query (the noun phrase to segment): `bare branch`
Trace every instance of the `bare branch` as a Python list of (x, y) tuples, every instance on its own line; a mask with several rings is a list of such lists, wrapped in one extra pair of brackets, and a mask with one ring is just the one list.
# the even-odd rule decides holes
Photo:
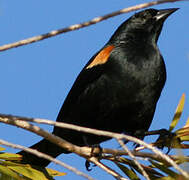
[(113, 176), (115, 179), (120, 180), (129, 180), (123, 177), (119, 174), (109, 167), (98, 161), (97, 158), (93, 157), (89, 159), (90, 161), (105, 171)]
[[(164, 163), (168, 166), (171, 166), (171, 164), (170, 164), (166, 161), (162, 157), (158, 155), (153, 153), (144, 152), (140, 152), (133, 150), (135, 151), (131, 151), (131, 153), (135, 156), (140, 157), (145, 159), (147, 158), (148, 160), (148, 158), (163, 162)], [(113, 149), (103, 148), (102, 151), (103, 154), (107, 154), (105, 155), (103, 155), (102, 159), (108, 159), (106, 158), (110, 155), (106, 155), (109, 154), (115, 156), (129, 155), (128, 154), (128, 153), (124, 151), (126, 150)], [(183, 161), (189, 162), (189, 157), (187, 156), (183, 156), (185, 157), (178, 155), (166, 155), (170, 158), (175, 161), (180, 160), (182, 158), (185, 160)]]
[(149, 180), (150, 180), (150, 178), (144, 169), (141, 165), (137, 160), (135, 156), (133, 155), (131, 151), (129, 151), (129, 150), (123, 142), (122, 140), (118, 139), (117, 140), (122, 147), (128, 154), (133, 160), (136, 165), (141, 171), (141, 172), (146, 179)]
[[(59, 122), (58, 125), (56, 122), (54, 125), (65, 128), (71, 129), (73, 130), (85, 132), (93, 134), (100, 136), (106, 136), (111, 138), (122, 139), (126, 139), (126, 140), (134, 142), (143, 146), (149, 149), (159, 156), (161, 157), (170, 164), (177, 170), (186, 178), (189, 178), (189, 174), (181, 168), (168, 156), (162, 153), (161, 151), (154, 147), (148, 144), (141, 140), (131, 136), (127, 135), (109, 132), (107, 131), (97, 130), (89, 128), (85, 128), (83, 127), (70, 124), (62, 123)], [(90, 157), (90, 148), (85, 147), (79, 147), (70, 143), (65, 147), (64, 146), (64, 144), (66, 141), (58, 137), (57, 138), (59, 138), (59, 142), (57, 142), (57, 140), (55, 137), (56, 141), (56, 144), (66, 149), (68, 148), (73, 149), (68, 151), (74, 152), (81, 156), (86, 157), (86, 156)], [(14, 125), (19, 126), (18, 124), (20, 123), (20, 121), (33, 121), (34, 123), (34, 119), (30, 118), (21, 118), (20, 116), (19, 120), (16, 119), (18, 119), (18, 117), (14, 117), (9, 115), (1, 115), (0, 113), (0, 121), (6, 123)], [(54, 124), (48, 120), (44, 120), (46, 121), (40, 120), (42, 123), (42, 121), (46, 124), (45, 121), (47, 122), (48, 121), (49, 124)], [(46, 136), (47, 135), (39, 134), (40, 135), (43, 137), (47, 138), (49, 140)], [(26, 129), (23, 125), (21, 127), (25, 129)], [(16, 123), (15, 122), (16, 120), (19, 122), (19, 123)], [(30, 132), (31, 130), (28, 127), (28, 129)], [(49, 134), (48, 132), (44, 131), (44, 132)], [(84, 150), (86, 148), (86, 151), (85, 151)], [(85, 152), (86, 153), (83, 153), (83, 151)]]
[(91, 156), (91, 148), (87, 147), (81, 147), (74, 145), (63, 139), (48, 132), (44, 130), (37, 126), (35, 126), (27, 122), (22, 121), (14, 118), (0, 117), (0, 122), (1, 122), (15, 126), (20, 127), (36, 134), (45, 138), (51, 142), (56, 144), (61, 147), (67, 150), (68, 151), (73, 152), (85, 158)]
[(182, 1), (180, 0), (161, 0), (157, 1), (154, 1), (146, 3), (140, 4), (119, 10), (112, 13), (97, 17), (89, 21), (79, 24), (72, 25), (68, 27), (57, 30), (54, 30), (50, 32), (40, 35), (36, 36), (26, 39), (16, 42), (0, 46), (0, 51), (4, 51), (13, 48), (29, 44), (43, 40), (57, 35), (71, 31), (77, 30), (82, 28), (85, 27), (92, 25), (110, 18), (121, 14), (126, 13), (144, 8), (154, 6), (154, 5), (166, 3), (171, 2)]
[(45, 154), (33, 149), (29, 148), (19, 145), (8, 142), (1, 139), (0, 140), (0, 144), (4, 145), (9, 147), (18, 149), (23, 150), (30, 153), (35, 155), (41, 158), (43, 158), (53, 162), (56, 164), (60, 165), (69, 170), (80, 176), (82, 176), (87, 179), (90, 180), (94, 180), (93, 178), (82, 172), (73, 167), (66, 164), (61, 161), (58, 160), (50, 156)]

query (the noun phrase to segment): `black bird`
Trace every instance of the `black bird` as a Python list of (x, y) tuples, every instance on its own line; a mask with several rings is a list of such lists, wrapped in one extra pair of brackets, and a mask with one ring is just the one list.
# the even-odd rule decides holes
[[(157, 43), (164, 22), (168, 16), (177, 10), (177, 8), (159, 10), (153, 9), (148, 9), (135, 14), (127, 20), (118, 28), (110, 39), (101, 50), (94, 55), (79, 74), (68, 95), (61, 109), (57, 118), (57, 122), (63, 122), (91, 128), (121, 133), (125, 133), (134, 136), (140, 131), (147, 131), (152, 121), (157, 103), (166, 80), (166, 71), (163, 58), (158, 48)], [(82, 146), (98, 144), (109, 139), (109, 138), (75, 131), (71, 130), (54, 127), (53, 135), (54, 134), (76, 145)], [(31, 147), (54, 157), (56, 157), (62, 153), (71, 153), (44, 139)], [(18, 153), (23, 155), (23, 162), (41, 166), (47, 166), (49, 161), (35, 156), (31, 154), (22, 151)]]

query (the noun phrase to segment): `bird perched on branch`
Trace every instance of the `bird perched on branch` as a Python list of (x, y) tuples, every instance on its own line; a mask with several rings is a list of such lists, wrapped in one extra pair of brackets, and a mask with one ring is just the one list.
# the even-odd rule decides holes
[[(81, 126), (120, 133), (125, 133), (136, 137), (138, 132), (148, 130), (153, 118), (157, 102), (159, 98), (166, 79), (166, 71), (164, 61), (157, 45), (158, 38), (162, 30), (163, 24), (167, 17), (177, 10), (177, 8), (159, 10), (153, 9), (148, 9), (135, 14), (118, 27), (118, 28), (108, 42), (88, 62), (78, 76), (71, 89), (57, 117), (57, 122), (63, 122)], [(82, 146), (98, 144), (109, 139), (108, 137), (94, 135), (67, 129), (63, 129), (55, 126), (52, 133), (78, 146)], [(51, 156), (56, 157), (62, 153), (71, 153), (44, 139), (30, 147)], [(23, 156), (23, 162), (41, 166), (47, 166), (50, 161), (38, 157), (23, 151), (19, 152)]]

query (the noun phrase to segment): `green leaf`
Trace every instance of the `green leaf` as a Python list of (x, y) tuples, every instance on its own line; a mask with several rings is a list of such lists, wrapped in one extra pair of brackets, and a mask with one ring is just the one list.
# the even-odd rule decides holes
[(66, 175), (66, 173), (57, 171), (49, 168), (46, 168), (46, 169), (49, 174), (50, 175), (54, 177), (55, 176), (62, 176)]
[(24, 179), (29, 179), (27, 178), (34, 180), (53, 180), (53, 177), (56, 176), (62, 176), (66, 175), (66, 173), (57, 171), (49, 168), (44, 168), (36, 166), (32, 166), (27, 164), (22, 164), (9, 161), (2, 161), (0, 160), (1, 165), (7, 169), (11, 170), (12, 172), (23, 176)]
[(183, 141), (189, 141), (189, 127), (185, 125), (184, 127), (180, 129), (175, 132), (182, 142)]
[(0, 147), (0, 151), (4, 151), (5, 149), (6, 148)]
[(182, 128), (186, 128), (189, 127), (189, 118), (188, 118), (186, 123), (184, 127)]
[(27, 166), (25, 164), (17, 163), (16, 162), (6, 161), (0, 160), (0, 163), (5, 166)]
[(22, 156), (18, 154), (10, 153), (0, 153), (0, 159), (9, 160), (21, 160), (22, 158)]
[(128, 177), (132, 180), (140, 180), (140, 179), (134, 171), (130, 169), (125, 166), (123, 166), (123, 165), (119, 163), (115, 163)]
[(17, 180), (23, 180), (25, 179), (20, 176), (15, 172), (5, 166), (1, 165), (0, 166), (0, 172), (3, 174), (13, 178)]
[(0, 180), (13, 180), (13, 178), (12, 177), (5, 174), (1, 174), (0, 172)]
[(177, 180), (175, 178), (168, 176), (164, 177), (158, 178), (155, 180)]
[(179, 138), (181, 139), (179, 140), (184, 141), (189, 141), (189, 136), (183, 136)]
[[(123, 165), (124, 164), (129, 165), (130, 167), (136, 170), (136, 171), (142, 175), (142, 173), (140, 169), (136, 165), (133, 160), (128, 159), (126, 158), (120, 157), (119, 159)], [(161, 174), (152, 168), (148, 166), (142, 165), (141, 163), (141, 165), (149, 176), (150, 176), (151, 179), (159, 177), (162, 177), (162, 174)]]
[(163, 172), (174, 178), (178, 176), (178, 174), (171, 170), (165, 165), (158, 163), (154, 162), (156, 161), (149, 160), (152, 164), (154, 166)]
[(175, 127), (180, 119), (181, 115), (183, 111), (185, 100), (185, 94), (183, 94), (176, 109), (176, 111), (172, 121), (169, 128), (169, 131), (172, 131)]
[(51, 176), (46, 172), (45, 174), (45, 168), (43, 168), (44, 171), (42, 173), (42, 169), (41, 169), (37, 170), (37, 169), (30, 167), (32, 166), (27, 165), (25, 166), (8, 166), (10, 169), (20, 174), (24, 175), (24, 176), (33, 180), (53, 180), (52, 176)]

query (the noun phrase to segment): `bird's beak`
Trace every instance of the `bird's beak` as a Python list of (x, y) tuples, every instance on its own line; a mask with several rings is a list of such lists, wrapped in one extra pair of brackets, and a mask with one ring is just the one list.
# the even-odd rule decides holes
[(157, 21), (162, 20), (164, 20), (170, 15), (179, 9), (180, 8), (172, 8), (170, 9), (165, 9), (159, 10), (156, 16), (155, 17)]

